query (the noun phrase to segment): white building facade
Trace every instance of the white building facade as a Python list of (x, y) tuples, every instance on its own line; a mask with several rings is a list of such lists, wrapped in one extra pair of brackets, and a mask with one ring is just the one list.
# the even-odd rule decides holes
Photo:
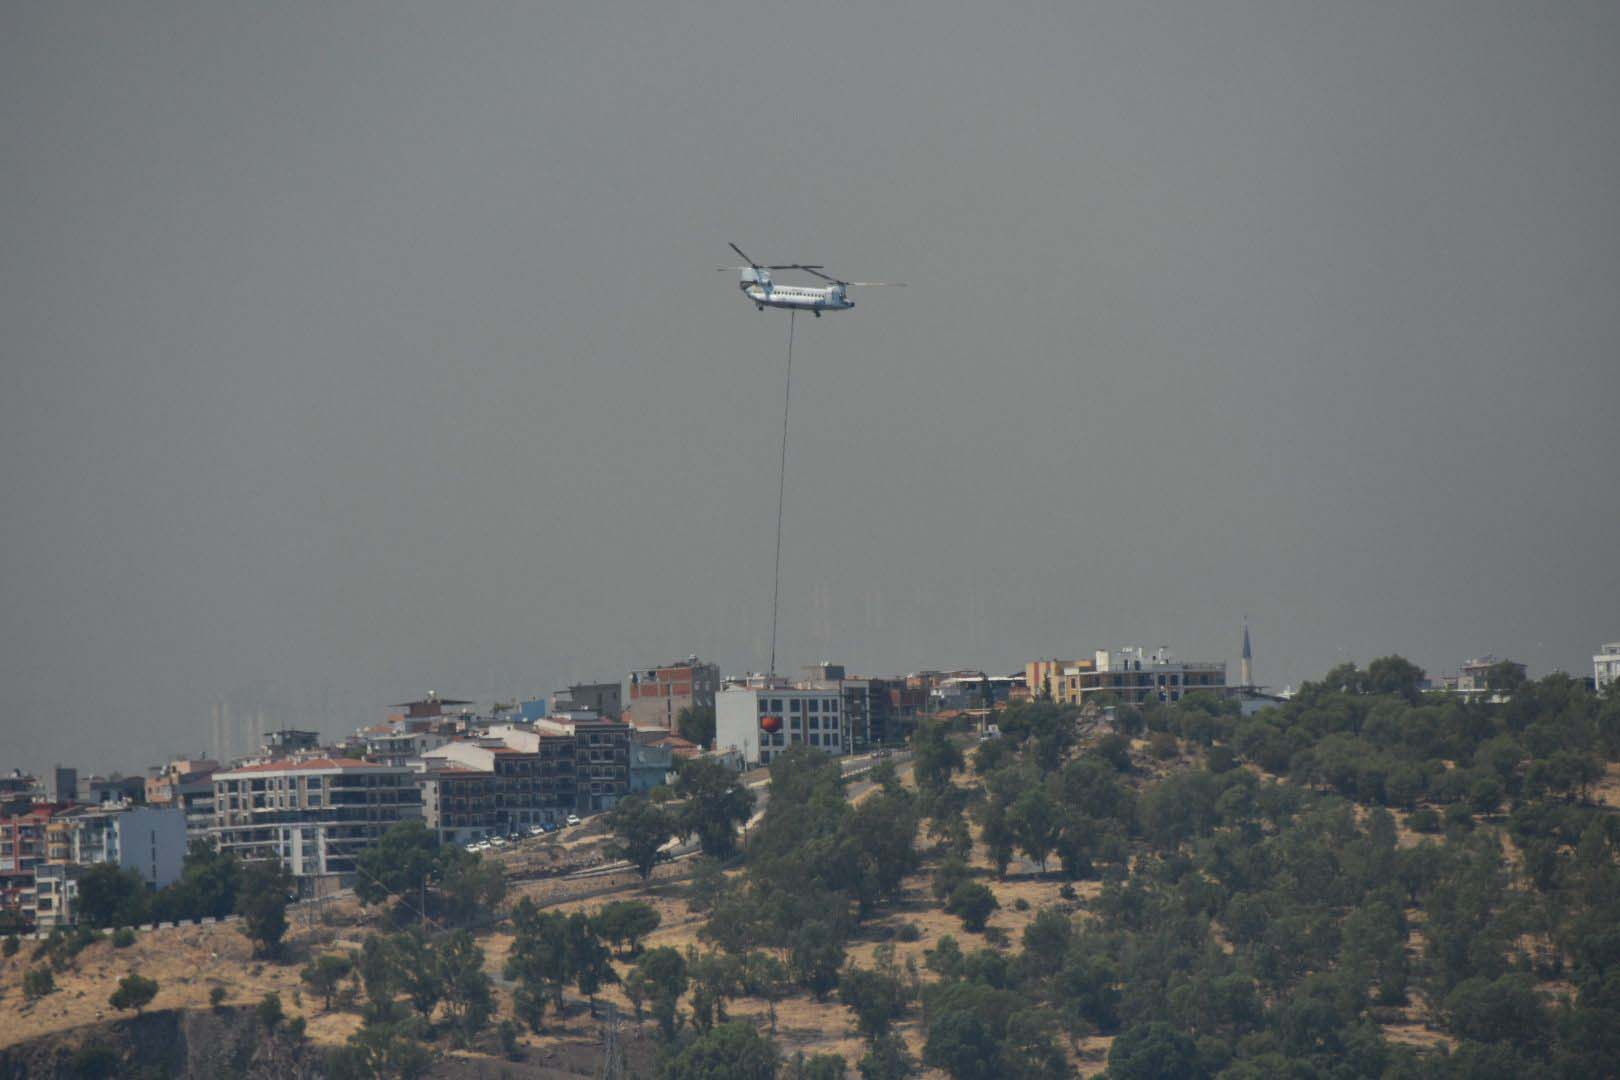
[(850, 753), (850, 734), (838, 689), (809, 689), (773, 684), (769, 685), (729, 685), (716, 698), (716, 747), (721, 750), (737, 750), (747, 765), (768, 765), (774, 756), (795, 745), (806, 745), (835, 756)]
[(1593, 659), (1594, 684), (1599, 693), (1604, 692), (1609, 685), (1620, 679), (1620, 641), (1604, 644)]

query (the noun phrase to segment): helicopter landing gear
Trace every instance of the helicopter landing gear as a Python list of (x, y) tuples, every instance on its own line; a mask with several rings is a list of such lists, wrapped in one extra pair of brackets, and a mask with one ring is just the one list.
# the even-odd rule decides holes
[(813, 313), (815, 317), (819, 319), (821, 316), (821, 312), (818, 310), (814, 310)]
[(756, 310), (762, 312), (764, 309), (764, 305), (760, 304), (756, 304)]

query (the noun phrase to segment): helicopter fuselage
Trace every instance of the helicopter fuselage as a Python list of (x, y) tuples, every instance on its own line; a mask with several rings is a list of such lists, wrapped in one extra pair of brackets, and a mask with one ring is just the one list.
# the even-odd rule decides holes
[(797, 310), (807, 310), (819, 316), (822, 311), (835, 311), (852, 309), (856, 304), (848, 298), (843, 285), (837, 284), (821, 287), (776, 285), (767, 273), (760, 271), (744, 270), (739, 285), (740, 290), (760, 308), (769, 307)]

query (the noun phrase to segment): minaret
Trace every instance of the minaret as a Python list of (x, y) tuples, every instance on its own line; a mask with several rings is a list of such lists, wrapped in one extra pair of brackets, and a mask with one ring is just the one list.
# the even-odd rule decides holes
[(1250, 637), (1246, 617), (1243, 623), (1243, 638), (1240, 667), (1240, 684), (1245, 687), (1253, 686), (1252, 677), (1252, 651)]

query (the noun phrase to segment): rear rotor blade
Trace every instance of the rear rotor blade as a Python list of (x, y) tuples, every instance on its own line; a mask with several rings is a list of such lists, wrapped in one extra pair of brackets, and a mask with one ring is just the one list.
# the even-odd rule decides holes
[(840, 282), (840, 284), (855, 287), (905, 287), (907, 283), (899, 282), (868, 282), (853, 281), (849, 282)]
[(815, 276), (827, 281), (839, 284), (845, 284), (838, 279), (823, 272), (819, 265), (815, 267), (809, 266), (804, 266), (800, 267)]
[(822, 264), (783, 264), (779, 265), (772, 265), (764, 268), (774, 270), (787, 269), (793, 269), (804, 270), (813, 272), (818, 269), (822, 269)]

